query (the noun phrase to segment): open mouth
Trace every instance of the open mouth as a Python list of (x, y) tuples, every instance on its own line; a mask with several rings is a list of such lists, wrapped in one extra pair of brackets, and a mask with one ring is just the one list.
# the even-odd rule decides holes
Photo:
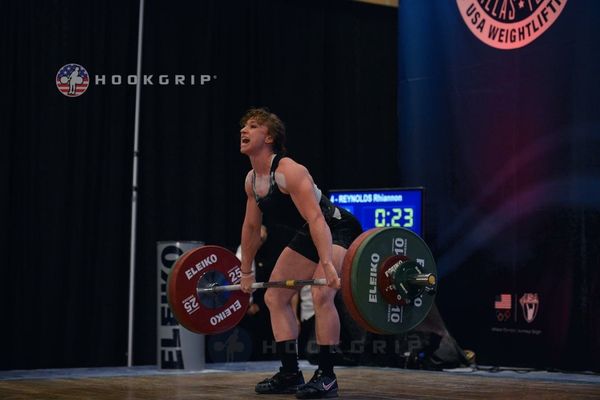
[(250, 141), (250, 139), (246, 137), (244, 137), (241, 139), (241, 143), (244, 144), (248, 144)]

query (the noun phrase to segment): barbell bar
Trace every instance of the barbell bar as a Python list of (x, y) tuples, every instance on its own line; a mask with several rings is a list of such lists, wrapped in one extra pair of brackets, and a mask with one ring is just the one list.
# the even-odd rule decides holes
[[(324, 278), (316, 278), (318, 279), (300, 280), (293, 280), (295, 279), (277, 281), (261, 282), (254, 282), (251, 286), (252, 289), (283, 288), (297, 288), (305, 286), (327, 286), (327, 280)], [(221, 285), (214, 283), (206, 287), (198, 287), (197, 292), (200, 296), (201, 294), (214, 293), (241, 290), (241, 284)], [(436, 279), (434, 274), (416, 274), (407, 277), (407, 283), (411, 285), (422, 286), (430, 286), (435, 285)]]

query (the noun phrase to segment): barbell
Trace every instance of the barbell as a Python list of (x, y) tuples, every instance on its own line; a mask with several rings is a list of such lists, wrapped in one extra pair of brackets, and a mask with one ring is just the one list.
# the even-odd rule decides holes
[[(341, 274), (341, 290), (344, 303), (351, 317), (364, 329), (377, 334), (400, 334), (410, 331), (423, 321), (433, 305), (438, 282), (435, 261), (430, 250), (421, 237), (407, 229), (398, 227), (372, 228), (364, 232), (354, 240), (344, 257)], [(207, 245), (188, 251), (178, 258), (170, 272), (167, 284), (167, 297), (171, 310), (180, 324), (190, 331), (207, 335), (222, 333), (236, 326), (244, 316), (250, 300), (250, 294), (240, 291), (241, 262), (230, 250), (219, 246)], [(275, 287), (282, 288), (296, 288), (308, 285), (326, 285), (326, 279), (256, 282), (251, 286), (255, 289)]]

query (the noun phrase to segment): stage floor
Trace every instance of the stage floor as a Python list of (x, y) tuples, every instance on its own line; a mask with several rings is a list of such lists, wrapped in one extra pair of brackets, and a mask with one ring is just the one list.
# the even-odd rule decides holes
[[(200, 399), (261, 398), (253, 390), (256, 382), (269, 376), (278, 369), (278, 362), (251, 362), (247, 363), (208, 364), (207, 369), (200, 371), (165, 371), (153, 367), (36, 370), (30, 371), (0, 371), (0, 400), (52, 400), (56, 399), (67, 400), (97, 399), (102, 400), (153, 400), (164, 399), (177, 400)], [(358, 367), (337, 367), (336, 371), (340, 387), (340, 398), (345, 399), (542, 399), (600, 399), (600, 376), (596, 374), (571, 374), (536, 371), (529, 372), (519, 371), (486, 372), (481, 370), (461, 369), (438, 372), (384, 368)], [(301, 367), (307, 380), (311, 377), (315, 367), (303, 361)], [(270, 395), (263, 398), (270, 400), (295, 398), (293, 395)]]

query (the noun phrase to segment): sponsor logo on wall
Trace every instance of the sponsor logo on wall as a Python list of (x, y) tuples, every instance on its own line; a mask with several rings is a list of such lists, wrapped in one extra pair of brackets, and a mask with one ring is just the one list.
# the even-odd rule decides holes
[(498, 297), (497, 295), (494, 303), (494, 307), (496, 312), (496, 319), (500, 322), (504, 322), (509, 320), (511, 316), (512, 312), (512, 294), (500, 294)]
[(484, 43), (492, 47), (505, 50), (517, 49), (530, 44), (541, 36), (556, 22), (566, 5), (567, 0), (456, 0), (459, 11), (464, 22), (475, 36)]
[(217, 79), (217, 75), (205, 74), (193, 75), (175, 74), (144, 74), (138, 77), (138, 75), (128, 75), (114, 74), (110, 75), (102, 74), (91, 75), (86, 68), (80, 64), (74, 63), (70, 63), (63, 66), (59, 69), (55, 78), (57, 88), (59, 92), (68, 97), (77, 97), (85, 93), (89, 86), (135, 86), (139, 85), (148, 86), (206, 86), (212, 83)]
[(490, 329), (494, 332), (515, 334), (538, 335), (543, 332), (538, 329), (534, 329), (534, 322), (537, 318), (540, 307), (540, 299), (538, 293), (524, 292), (526, 293), (503, 293), (496, 295), (493, 304), (495, 319), (497, 323)]
[(528, 324), (534, 321), (537, 315), (539, 307), (539, 299), (537, 293), (525, 293), (519, 300), (522, 310), (523, 317)]
[(213, 362), (223, 363), (246, 361), (250, 360), (252, 352), (252, 340), (248, 333), (242, 327), (237, 327), (217, 335), (211, 335), (208, 340), (208, 352), (210, 357)]
[(59, 92), (68, 97), (77, 97), (83, 94), (88, 88), (90, 79), (87, 70), (82, 65), (74, 63), (70, 63), (61, 67), (57, 73), (55, 80)]

